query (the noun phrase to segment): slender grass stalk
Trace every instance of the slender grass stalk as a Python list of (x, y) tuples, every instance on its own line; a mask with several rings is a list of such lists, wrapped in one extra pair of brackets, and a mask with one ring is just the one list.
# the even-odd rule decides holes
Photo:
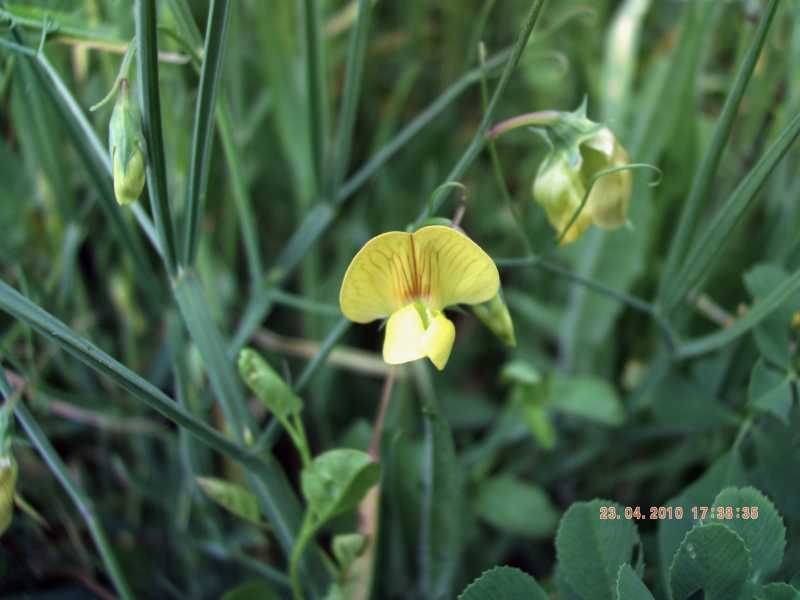
[(308, 385), (316, 372), (324, 363), (328, 356), (335, 346), (348, 330), (351, 324), (346, 318), (341, 318), (335, 326), (331, 330), (323, 341), (317, 353), (311, 361), (309, 361), (299, 377), (294, 387), (295, 393), (301, 393)]
[(320, 190), (325, 180), (326, 154), (329, 120), (328, 116), (329, 108), (329, 93), (326, 79), (324, 45), (324, 39), (320, 23), (320, 0), (303, 0), (304, 26), (306, 61), (306, 77), (309, 108), (310, 138), (311, 159), (316, 180), (316, 189)]
[(687, 200), (682, 209), (677, 229), (671, 241), (663, 274), (660, 280), (659, 298), (665, 298), (674, 281), (676, 271), (685, 255), (695, 229), (700, 212), (707, 199), (724, 150), (732, 132), (734, 121), (746, 89), (764, 45), (767, 35), (778, 5), (778, 0), (771, 0), (763, 15), (744, 60), (739, 64), (733, 85), (724, 103), (709, 146), (694, 176)]
[[(120, 596), (125, 600), (131, 600), (135, 597), (120, 566), (119, 562), (109, 541), (91, 500), (82, 488), (73, 481), (68, 469), (34, 418), (23, 403), (19, 402), (14, 409), (14, 413), (28, 436), (31, 442), (74, 503), (91, 534), (109, 577)], [(13, 395), (13, 389), (7, 379), (4, 371), (0, 368), (0, 392), (6, 400)]]
[[(241, 167), (242, 161), (236, 142), (231, 110), (224, 89), (221, 89), (216, 106), (216, 117), (218, 130), (230, 177), (231, 192), (242, 230), (243, 243), (247, 261), (251, 284), (254, 289), (259, 284), (262, 277), (263, 269), (254, 214), (247, 190), (247, 185)], [(169, 5), (176, 22), (181, 42), (192, 56), (192, 63), (199, 72), (202, 65), (201, 58), (193, 49), (200, 46), (203, 42), (200, 32), (194, 20), (186, 0), (169, 0)]]
[(183, 261), (184, 265), (192, 265), (196, 256), (201, 216), (208, 185), (208, 167), (211, 154), (213, 138), (213, 124), (217, 94), (221, 72), (230, 7), (228, 0), (213, 0), (210, 5), (201, 72), (200, 88), (196, 106), (187, 194), (187, 213), (185, 223)]
[(147, 163), (146, 174), (148, 191), (162, 255), (168, 274), (172, 277), (177, 273), (177, 254), (173, 216), (168, 200), (166, 166), (163, 139), (159, 89), (156, 20), (156, 5), (154, 0), (136, 0), (135, 5), (136, 41), (137, 45), (138, 87), (142, 112), (142, 122), (146, 144)]
[(327, 196), (330, 198), (335, 197), (348, 165), (351, 154), (352, 138), (360, 93), (362, 76), (366, 53), (372, 4), (372, 0), (358, 0), (358, 4), (356, 22), (351, 35), (346, 64), (346, 74), (342, 100), (338, 122), (338, 129), (336, 143), (333, 155), (332, 181)]

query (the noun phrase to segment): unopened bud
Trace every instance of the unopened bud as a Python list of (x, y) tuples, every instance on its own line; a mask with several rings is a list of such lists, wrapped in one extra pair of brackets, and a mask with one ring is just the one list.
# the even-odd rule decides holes
[(516, 341), (514, 331), (514, 325), (507, 307), (500, 293), (498, 293), (488, 301), (484, 303), (472, 306), (473, 312), (483, 324), (487, 326), (504, 344), (510, 347), (516, 346)]
[(17, 465), (13, 455), (9, 454), (0, 454), (0, 537), (6, 531), (10, 524), (12, 519), (15, 492), (17, 475)]
[(128, 204), (137, 200), (141, 194), (145, 183), (145, 167), (144, 146), (140, 116), (134, 104), (130, 98), (127, 82), (124, 78), (120, 84), (119, 94), (111, 116), (109, 127), (109, 151), (112, 161), (115, 198), (120, 205)]
[[(624, 169), (603, 173), (603, 172), (628, 165), (630, 161), (627, 153), (609, 128), (593, 122), (585, 117), (585, 112), (583, 107), (574, 113), (559, 113), (559, 118), (543, 128), (549, 135), (554, 147), (542, 163), (533, 186), (533, 198), (543, 206), (551, 223), (563, 237), (561, 242), (565, 244), (575, 240), (592, 224), (605, 229), (613, 229), (626, 224), (629, 202), (632, 189), (632, 177), (629, 170)], [(580, 206), (591, 185), (584, 207)], [(571, 221), (570, 229), (563, 233)]]

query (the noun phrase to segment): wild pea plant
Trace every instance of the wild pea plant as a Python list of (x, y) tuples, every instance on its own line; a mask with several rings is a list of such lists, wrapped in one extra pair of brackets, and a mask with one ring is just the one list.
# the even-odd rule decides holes
[(0, 216), (2, 220), (0, 470), (0, 590), (11, 594), (145, 598), (393, 598), (778, 599), (800, 597), (797, 363), (800, 277), (795, 140), (800, 132), (800, 10), (793, 2), (512, 1), (441, 2), (108, 0), (40, 2), (0, 2)]

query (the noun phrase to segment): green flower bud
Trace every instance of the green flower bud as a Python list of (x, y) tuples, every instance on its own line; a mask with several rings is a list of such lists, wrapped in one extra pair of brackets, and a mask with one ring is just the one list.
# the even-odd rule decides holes
[(121, 79), (119, 94), (111, 116), (109, 127), (109, 152), (112, 160), (115, 197), (120, 205), (128, 204), (137, 200), (143, 190), (145, 182), (145, 169), (144, 144), (141, 125), (141, 118), (134, 104), (130, 99), (127, 80)]
[(498, 293), (488, 301), (471, 307), (473, 312), (480, 321), (507, 346), (512, 347), (516, 347), (516, 341), (514, 331), (514, 325), (507, 307), (500, 293)]
[(15, 492), (17, 475), (17, 464), (12, 454), (0, 454), (0, 537), (6, 531), (10, 524), (12, 519)]
[(592, 224), (605, 229), (614, 229), (626, 223), (629, 203), (632, 187), (632, 177), (629, 170), (620, 170), (600, 175), (604, 171), (630, 164), (629, 156), (610, 129), (587, 119), (582, 108), (574, 113), (559, 113), (559, 117), (543, 127), (553, 147), (549, 155), (543, 160), (533, 185), (533, 197), (545, 210), (552, 225), (561, 234), (573, 219), (591, 185), (591, 190), (583, 208), (561, 240), (563, 244), (573, 242)]

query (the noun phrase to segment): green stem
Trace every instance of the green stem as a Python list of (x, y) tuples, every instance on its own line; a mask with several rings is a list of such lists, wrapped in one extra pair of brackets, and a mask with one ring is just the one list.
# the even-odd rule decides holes
[(489, 130), (486, 135), (487, 139), (493, 140), (507, 132), (523, 127), (551, 125), (558, 122), (561, 113), (551, 110), (528, 113), (507, 119), (499, 123)]
[(290, 558), (290, 580), (292, 592), (294, 600), (304, 600), (300, 578), (299, 566), (304, 550), (310, 540), (313, 539), (316, 529), (311, 523), (312, 519), (310, 512), (306, 512), (300, 531), (296, 539)]
[(165, 267), (170, 276), (174, 276), (177, 270), (177, 254), (173, 218), (168, 198), (166, 168), (164, 151), (159, 89), (156, 23), (156, 9), (154, 0), (135, 0), (135, 16), (139, 91), (142, 110), (142, 122), (147, 148), (147, 185)]
[(542, 269), (571, 280), (589, 289), (607, 296), (651, 317), (660, 329), (664, 343), (670, 354), (674, 354), (677, 337), (667, 319), (661, 315), (655, 306), (641, 299), (621, 291), (608, 287), (601, 283), (577, 274), (537, 256), (503, 259), (494, 259), (499, 268), (509, 268), (533, 266)]

